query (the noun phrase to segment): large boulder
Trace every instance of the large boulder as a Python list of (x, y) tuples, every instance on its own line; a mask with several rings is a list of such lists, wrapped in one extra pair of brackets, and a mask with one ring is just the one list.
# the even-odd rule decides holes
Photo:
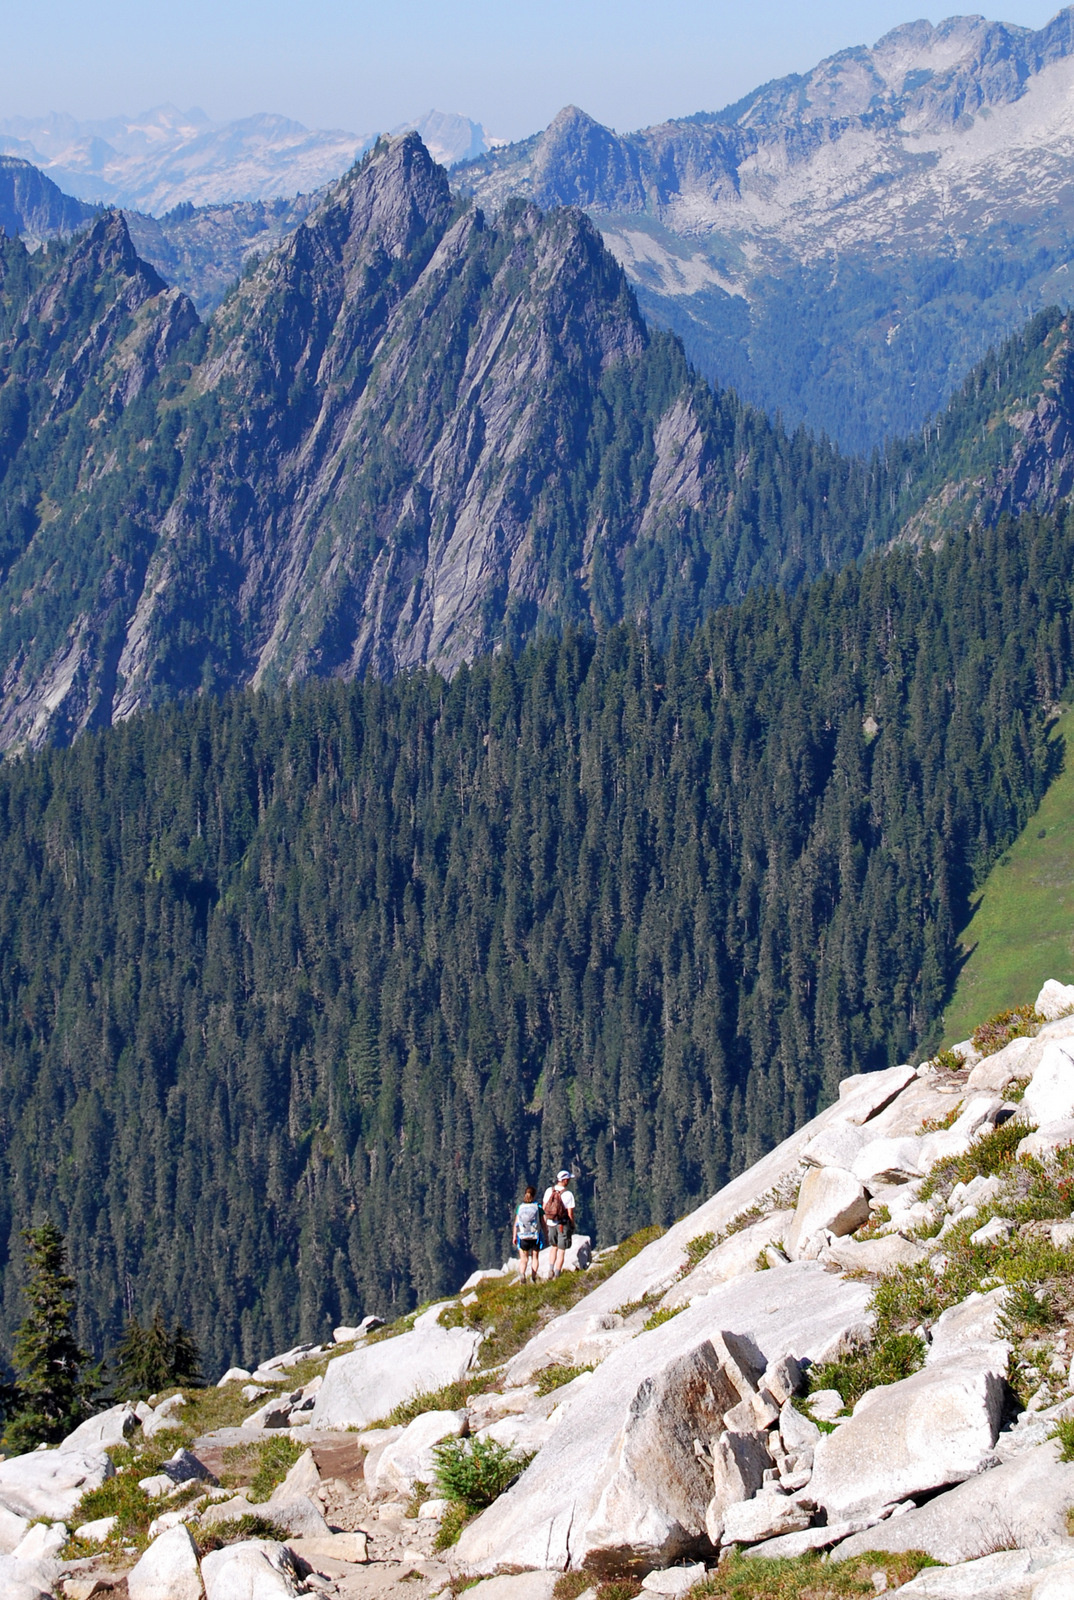
[(481, 1341), (480, 1334), (461, 1328), (446, 1329), (434, 1325), (354, 1350), (329, 1362), (310, 1420), (314, 1428), (361, 1428), (387, 1416), (395, 1407), (420, 1392), (434, 1391), (463, 1378), (472, 1365)]
[(128, 1438), (139, 1426), (139, 1420), (134, 1405), (128, 1402), (114, 1406), (88, 1419), (80, 1425), (57, 1447), (61, 1450), (89, 1450), (100, 1451), (122, 1446)]
[(808, 1241), (819, 1232), (827, 1231), (839, 1237), (853, 1232), (869, 1219), (868, 1197), (862, 1183), (847, 1170), (836, 1166), (811, 1167), (803, 1179), (793, 1219), (785, 1239), (785, 1247), (793, 1259)]
[(1053, 1040), (1047, 1044), (1025, 1090), (1022, 1106), (1022, 1118), (1038, 1128), (1050, 1124), (1074, 1119), (1074, 1042)]
[(154, 1540), (128, 1575), (127, 1586), (130, 1600), (202, 1600), (203, 1591), (199, 1568), (197, 1547), (186, 1525), (178, 1525), (162, 1533)]
[(106, 1453), (96, 1451), (72, 1449), (37, 1451), (0, 1461), (0, 1506), (31, 1520), (42, 1517), (52, 1521), (68, 1521), (83, 1494), (99, 1487), (114, 1474), (114, 1465)]
[(4, 1600), (53, 1600), (54, 1588), (59, 1578), (61, 1569), (59, 1563), (53, 1560), (29, 1561), (20, 1561), (9, 1555), (0, 1555), (0, 1593)]
[(1074, 1562), (1068, 1553), (1052, 1549), (1030, 1549), (1002, 1550), (968, 1563), (947, 1567), (928, 1567), (896, 1592), (908, 1600), (1067, 1600), (1074, 1591)]
[(270, 1540), (252, 1540), (228, 1546), (205, 1556), (201, 1570), (207, 1600), (290, 1600), (307, 1592), (295, 1558), (286, 1545)]
[(398, 1439), (388, 1445), (380, 1456), (372, 1484), (367, 1473), (366, 1481), (374, 1496), (380, 1498), (411, 1493), (417, 1481), (432, 1485), (436, 1477), (435, 1447), (450, 1438), (459, 1437), (467, 1427), (467, 1411), (437, 1410), (421, 1414), (408, 1425)]
[[(691, 1551), (712, 1552), (706, 1533), (695, 1535), (698, 1499), (712, 1488), (683, 1458), (696, 1436), (705, 1446), (723, 1426), (712, 1423), (722, 1397), (712, 1358), (724, 1332), (733, 1332), (756, 1374), (788, 1355), (818, 1361), (836, 1354), (846, 1341), (869, 1332), (869, 1285), (840, 1279), (815, 1263), (792, 1263), (723, 1284), (668, 1321), (610, 1355), (572, 1402), (569, 1411), (518, 1483), (464, 1530), (457, 1550), (460, 1567), (479, 1573), (503, 1564), (549, 1568), (629, 1565), (640, 1571), (665, 1566)], [(718, 1354), (716, 1363), (737, 1395), (742, 1386)], [(651, 1463), (644, 1458), (645, 1447), (657, 1453)], [(658, 1461), (663, 1478), (654, 1484)]]
[(1043, 985), (1036, 999), (1035, 1006), (1037, 1013), (1049, 1022), (1074, 1012), (1074, 985), (1064, 984), (1050, 978)]
[(991, 1360), (985, 1351), (975, 1352), (980, 1359), (937, 1361), (907, 1379), (868, 1392), (859, 1402), (850, 1418), (816, 1444), (809, 1494), (828, 1510), (829, 1520), (880, 1512), (896, 1503), (968, 1479), (989, 1464), (999, 1429), (1005, 1395), (1005, 1350), (996, 1344), (997, 1357)]
[(1068, 1549), (1074, 1556), (1074, 1543), (1067, 1531), (1066, 1512), (1074, 1503), (1074, 1465), (1060, 1461), (1058, 1444), (1051, 1441), (1027, 1450), (1012, 1461), (978, 1474), (917, 1508), (848, 1539), (836, 1551), (839, 1558), (862, 1555), (868, 1550), (897, 1552), (919, 1549), (946, 1564), (973, 1560), (988, 1553), (999, 1539), (1020, 1546), (1052, 1546)]
[(29, 1518), (17, 1514), (0, 1505), (0, 1554), (10, 1554), (20, 1542), (30, 1524)]
[(751, 1395), (759, 1372), (749, 1351), (742, 1351), (735, 1336), (716, 1333), (713, 1338), (672, 1360), (640, 1384), (630, 1404), (611, 1472), (605, 1474), (603, 1490), (586, 1531), (592, 1549), (616, 1550), (627, 1530), (632, 1530), (632, 1543), (664, 1564), (707, 1547), (706, 1514), (712, 1494), (712, 1474), (695, 1448), (695, 1440), (708, 1441), (721, 1433), (725, 1414)]

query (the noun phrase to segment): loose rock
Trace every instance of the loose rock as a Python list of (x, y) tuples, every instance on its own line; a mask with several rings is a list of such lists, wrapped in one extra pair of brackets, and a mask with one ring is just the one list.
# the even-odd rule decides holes
[(181, 1524), (161, 1534), (147, 1549), (128, 1576), (127, 1583), (130, 1600), (201, 1600), (203, 1592), (196, 1547), (188, 1529)]

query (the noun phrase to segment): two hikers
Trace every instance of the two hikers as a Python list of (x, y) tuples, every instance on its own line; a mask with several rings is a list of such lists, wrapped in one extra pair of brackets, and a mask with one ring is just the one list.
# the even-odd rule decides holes
[(575, 1199), (569, 1188), (570, 1173), (562, 1169), (557, 1175), (555, 1183), (546, 1190), (543, 1203), (537, 1203), (535, 1187), (526, 1187), (523, 1202), (516, 1208), (512, 1242), (519, 1252), (519, 1268), (520, 1282), (537, 1281), (540, 1249), (546, 1242), (552, 1248), (550, 1277), (556, 1278), (562, 1273), (566, 1251), (572, 1240), (575, 1216)]

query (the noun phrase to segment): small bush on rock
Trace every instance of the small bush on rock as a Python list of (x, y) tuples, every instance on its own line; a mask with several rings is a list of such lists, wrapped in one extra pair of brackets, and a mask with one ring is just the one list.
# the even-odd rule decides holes
[(433, 1448), (438, 1485), (443, 1496), (472, 1514), (482, 1510), (502, 1494), (533, 1459), (533, 1453), (517, 1453), (496, 1441), (477, 1438), (471, 1440), (449, 1439)]
[(654, 1310), (643, 1325), (643, 1331), (650, 1331), (660, 1326), (673, 1318), (686, 1308), (684, 1304), (679, 1306), (662, 1306)]
[(1074, 1418), (1060, 1418), (1056, 1423), (1048, 1437), (1057, 1440), (1060, 1446), (1060, 1460), (1067, 1463), (1074, 1462)]
[(983, 1058), (995, 1053), (1016, 1037), (1034, 1034), (1045, 1019), (1032, 1005), (1024, 1005), (995, 1014), (975, 1029), (971, 1039), (974, 1047)]

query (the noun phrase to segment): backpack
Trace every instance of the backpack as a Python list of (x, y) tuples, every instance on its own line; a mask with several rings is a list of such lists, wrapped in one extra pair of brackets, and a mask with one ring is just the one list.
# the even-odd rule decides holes
[(539, 1233), (539, 1221), (541, 1210), (540, 1206), (535, 1202), (529, 1202), (519, 1206), (517, 1214), (518, 1237), (535, 1238)]
[(544, 1212), (547, 1220), (557, 1223), (569, 1221), (569, 1212), (562, 1198), (562, 1194), (557, 1188), (553, 1187), (544, 1207)]

